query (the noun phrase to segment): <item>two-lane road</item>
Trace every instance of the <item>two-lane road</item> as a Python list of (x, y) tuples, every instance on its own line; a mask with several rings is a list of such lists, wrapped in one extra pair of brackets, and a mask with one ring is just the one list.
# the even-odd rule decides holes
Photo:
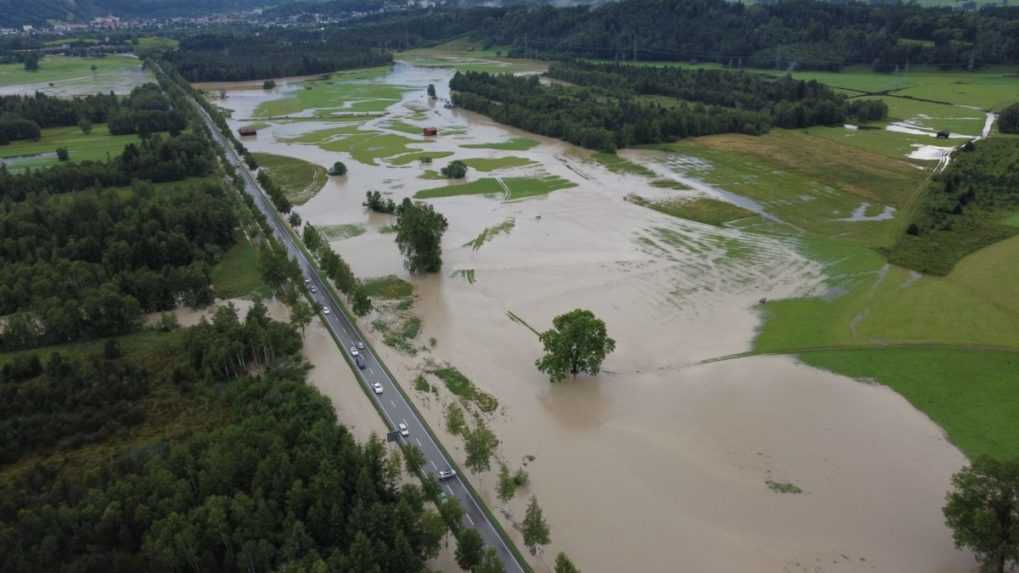
[[(224, 150), (227, 158), (244, 178), (246, 191), (267, 219), (280, 243), (285, 247), (290, 257), (297, 260), (310, 287), (318, 291), (312, 295), (322, 307), (331, 309), (329, 314), (320, 311), (320, 315), (353, 364), (351, 350), (361, 339), (360, 334), (350, 322), (315, 266), (311, 264), (304, 252), (295, 243), (294, 238), (282, 222), (278, 214), (250, 171), (205, 111), (195, 102), (196, 108), (204, 119), (215, 140)], [(389, 428), (395, 431), (400, 423), (406, 424), (410, 435), (399, 439), (420, 449), (426, 461), (424, 470), (437, 477), (439, 471), (451, 470), (451, 465), (438, 446), (434, 437), (413, 409), (370, 347), (359, 351), (364, 360), (364, 368), (353, 368), (359, 382), (364, 385), (382, 412)], [(477, 530), (488, 547), (495, 548), (507, 573), (523, 573), (523, 569), (496, 528), (481, 509), (480, 504), (463, 482), (460, 474), (439, 482), (445, 493), (459, 500), (464, 510), (464, 524)], [(378, 395), (372, 387), (377, 383), (381, 385), (382, 393)]]

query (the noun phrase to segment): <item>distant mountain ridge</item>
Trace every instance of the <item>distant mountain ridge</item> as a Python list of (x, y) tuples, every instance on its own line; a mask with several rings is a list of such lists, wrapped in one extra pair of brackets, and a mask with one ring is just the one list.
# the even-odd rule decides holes
[(190, 16), (219, 13), (225, 11), (249, 9), (278, 4), (285, 0), (0, 0), (0, 27), (16, 27), (24, 25), (41, 25), (51, 21), (83, 21), (99, 16), (111, 15), (124, 18)]

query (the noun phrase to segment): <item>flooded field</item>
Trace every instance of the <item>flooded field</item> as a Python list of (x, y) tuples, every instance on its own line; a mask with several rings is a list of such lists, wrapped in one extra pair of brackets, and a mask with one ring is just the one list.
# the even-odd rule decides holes
[[(585, 572), (760, 571), (764, 572), (875, 571), (962, 572), (972, 568), (972, 557), (954, 549), (940, 511), (950, 475), (966, 462), (937, 426), (891, 390), (817, 370), (779, 356), (703, 362), (748, 350), (761, 321), (758, 301), (826, 291), (825, 268), (801, 255), (796, 228), (764, 235), (740, 229), (782, 225), (762, 204), (692, 179), (683, 167), (696, 159), (679, 154), (627, 152), (623, 164), (601, 162), (588, 151), (498, 125), (477, 115), (445, 107), (451, 70), (397, 64), (389, 74), (349, 87), (331, 87), (350, 98), (269, 117), (258, 110), (267, 101), (292, 98), (307, 86), (290, 81), (269, 92), (218, 85), (228, 96), (216, 103), (232, 111), (231, 128), (259, 123), (259, 135), (243, 139), (250, 151), (294, 156), (327, 167), (342, 159), (349, 169), (296, 211), (314, 226), (356, 228), (331, 244), (362, 278), (394, 274), (411, 281), (417, 294), (411, 310), (422, 322), (414, 355), (386, 347), (376, 331), (372, 341), (444, 442), (463, 461), (461, 440), (446, 433), (442, 413), (451, 396), (444, 389), (436, 395), (412, 391), (413, 377), (444, 364), (453, 365), (501, 403), (489, 424), (501, 440), (500, 455), (512, 471), (526, 462), (532, 484), (506, 507), (495, 498), (496, 472), (470, 478), (510, 532), (522, 517), (527, 495), (536, 494), (549, 521), (553, 543), (533, 561), (537, 570), (548, 570), (557, 551), (566, 551)], [(580, 306), (603, 318), (617, 345), (600, 376), (551, 385), (532, 365), (541, 352), (534, 330), (548, 329), (554, 316)], [(397, 201), (422, 193), (448, 218), (441, 274), (414, 278), (405, 272), (385, 215), (369, 214), (361, 205), (367, 190), (377, 190)], [(749, 227), (717, 227), (674, 218), (625, 200), (632, 193), (652, 200), (705, 196), (734, 203), (758, 215)], [(320, 364), (312, 328), (306, 340), (317, 366), (312, 376), (327, 395), (345, 385), (360, 393), (342, 361)], [(436, 172), (453, 158), (472, 164), (465, 183), (447, 183)], [(861, 220), (883, 216), (855, 203), (839, 216)], [(434, 83), (439, 98), (430, 101), (424, 91)], [(422, 136), (423, 127), (437, 127), (437, 137)], [(324, 101), (321, 95), (304, 94), (302, 101)], [(370, 333), (377, 314), (360, 325)], [(363, 399), (364, 417), (377, 416)], [(340, 419), (354, 418), (338, 404)], [(652, 183), (673, 180), (680, 189)], [(380, 107), (395, 92), (399, 99)]]
[(126, 55), (116, 55), (103, 58), (83, 58), (52, 56), (43, 59), (38, 72), (25, 72), (20, 64), (7, 64), (0, 67), (0, 95), (29, 95), (39, 92), (52, 96), (66, 97), (104, 93), (128, 94), (133, 88), (148, 82), (154, 82), (154, 76), (142, 67), (141, 61), (137, 57)]

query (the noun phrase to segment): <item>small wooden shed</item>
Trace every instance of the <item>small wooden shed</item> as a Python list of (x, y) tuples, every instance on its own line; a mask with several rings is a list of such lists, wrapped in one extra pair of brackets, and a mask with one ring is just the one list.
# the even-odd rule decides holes
[(249, 126), (245, 126), (238, 129), (239, 135), (244, 136), (253, 136), (257, 135), (257, 129), (253, 127)]
[(949, 139), (950, 135), (950, 132), (946, 130), (942, 130), (937, 132), (936, 137), (938, 139)]
[(426, 136), (437, 136), (438, 132), (437, 128), (431, 127), (425, 127), (427, 128), (423, 128), (423, 135)]

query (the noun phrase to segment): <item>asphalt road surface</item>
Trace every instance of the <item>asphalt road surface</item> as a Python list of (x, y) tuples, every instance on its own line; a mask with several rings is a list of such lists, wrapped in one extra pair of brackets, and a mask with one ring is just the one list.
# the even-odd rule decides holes
[[(295, 245), (293, 237), (284, 226), (267, 196), (259, 187), (255, 178), (206, 112), (196, 104), (196, 108), (206, 122), (216, 142), (224, 148), (227, 158), (244, 178), (246, 192), (251, 195), (259, 209), (266, 217), (281, 244), (285, 246), (290, 257), (298, 262), (310, 288), (314, 287), (317, 292), (312, 295), (320, 306), (320, 315), (326, 325), (342, 346), (341, 350), (349, 354), (361, 339), (357, 330), (353, 327), (326, 285), (326, 280), (308, 260), (304, 252)], [(407, 426), (410, 435), (399, 439), (420, 449), (426, 461), (423, 470), (438, 478), (438, 472), (453, 469), (423, 422), (407, 402), (396, 381), (390, 377), (368, 345), (358, 351), (362, 357), (364, 367), (354, 369), (358, 382), (366, 385), (371, 397), (380, 408), (390, 429), (395, 431), (401, 422)], [(446, 494), (458, 499), (464, 511), (464, 524), (477, 530), (487, 547), (495, 548), (507, 573), (523, 573), (523, 569), (507, 546), (506, 542), (480, 508), (480, 500), (475, 499), (458, 474), (438, 482)], [(374, 384), (380, 384), (381, 394), (375, 390)], [(324, 314), (326, 307), (330, 310), (329, 314)]]

